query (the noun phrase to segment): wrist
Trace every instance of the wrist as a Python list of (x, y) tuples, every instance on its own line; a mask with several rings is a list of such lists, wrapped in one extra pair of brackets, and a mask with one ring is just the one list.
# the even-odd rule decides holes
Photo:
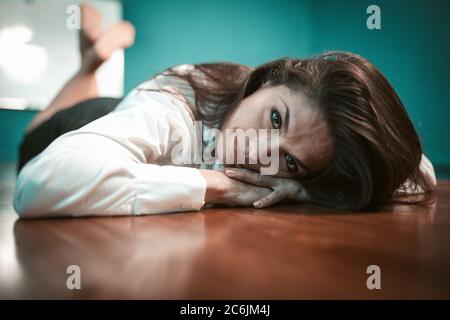
[(202, 175), (206, 182), (205, 203), (208, 204), (221, 204), (223, 196), (225, 190), (224, 185), (225, 185), (224, 180), (224, 174), (221, 172), (212, 170), (204, 169), (199, 169), (201, 175)]

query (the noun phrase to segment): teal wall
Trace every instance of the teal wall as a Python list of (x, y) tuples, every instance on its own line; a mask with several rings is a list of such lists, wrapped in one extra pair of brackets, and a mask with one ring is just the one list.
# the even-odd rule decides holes
[[(346, 50), (361, 54), (376, 64), (391, 82), (404, 102), (424, 144), (425, 151), (435, 165), (439, 176), (450, 178), (450, 78), (450, 44), (449, 40), (450, 20), (447, 16), (450, 11), (450, 1), (444, 0), (425, 1), (397, 0), (358, 1), (344, 0), (226, 0), (124, 0), (124, 18), (132, 22), (137, 30), (135, 45), (126, 51), (125, 88), (126, 92), (155, 73), (175, 64), (214, 61), (234, 61), (253, 66), (283, 56), (306, 56), (328, 50)], [(15, 159), (17, 145), (23, 129), (32, 112), (0, 111), (0, 160)], [(368, 30), (366, 26), (366, 7), (371, 4), (378, 4), (381, 9), (382, 30)]]
[(32, 111), (23, 111), (0, 109), (0, 161), (15, 161), (17, 158), (17, 154), (19, 145), (22, 138), (22, 134), (36, 112)]
[(126, 91), (156, 72), (175, 64), (214, 61), (237, 61), (244, 64), (255, 65), (287, 55), (307, 55), (311, 52), (312, 28), (309, 2), (295, 0), (149, 0), (123, 0), (124, 17), (135, 25), (137, 31), (135, 45), (126, 51), (126, 71), (125, 86)]

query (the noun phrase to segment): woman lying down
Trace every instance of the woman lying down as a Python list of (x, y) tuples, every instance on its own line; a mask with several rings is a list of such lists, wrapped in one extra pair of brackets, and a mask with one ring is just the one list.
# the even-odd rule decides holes
[(342, 210), (373, 210), (388, 203), (429, 204), (434, 200), (436, 180), (432, 164), (424, 155), (418, 136), (396, 92), (378, 69), (366, 59), (352, 53), (330, 52), (306, 59), (283, 58), (268, 62), (255, 68), (235, 63), (182, 64), (166, 70), (135, 88), (123, 100), (97, 97), (95, 71), (116, 49), (129, 47), (134, 41), (134, 29), (129, 23), (121, 22), (101, 33), (99, 16), (90, 6), (82, 6), (82, 28), (80, 34), (81, 68), (48, 106), (36, 116), (28, 127), (20, 149), (19, 171), (14, 198), (14, 207), (21, 217), (108, 215), (133, 215), (200, 210), (207, 205), (251, 206), (263, 208), (288, 200)]

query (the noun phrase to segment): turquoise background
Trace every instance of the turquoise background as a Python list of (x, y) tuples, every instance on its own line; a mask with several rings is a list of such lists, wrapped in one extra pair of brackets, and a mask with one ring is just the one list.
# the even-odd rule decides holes
[[(284, 56), (302, 57), (328, 50), (345, 50), (361, 54), (376, 64), (391, 82), (402, 99), (422, 139), (425, 151), (435, 165), (439, 178), (450, 178), (450, 61), (449, 23), (450, 2), (445, 0), (421, 1), (396, 0), (392, 1), (271, 0), (146, 0), (125, 0), (123, 4), (124, 18), (132, 22), (137, 30), (135, 45), (125, 52), (125, 88), (126, 92), (155, 73), (175, 64), (217, 61), (234, 61), (253, 66)], [(23, 130), (34, 112), (0, 110), (0, 160), (15, 160), (17, 147)], [(367, 7), (376, 3), (381, 9), (381, 30), (366, 29)]]

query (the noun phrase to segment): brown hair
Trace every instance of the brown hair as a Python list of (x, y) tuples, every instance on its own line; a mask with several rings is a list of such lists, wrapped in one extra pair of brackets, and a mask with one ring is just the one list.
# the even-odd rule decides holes
[[(268, 81), (272, 85), (284, 84), (292, 90), (301, 91), (314, 107), (320, 108), (334, 140), (334, 153), (330, 164), (323, 170), (300, 180), (314, 202), (322, 206), (345, 210), (358, 210), (371, 209), (389, 202), (424, 204), (432, 203), (434, 199), (434, 186), (420, 170), (422, 147), (418, 136), (398, 95), (380, 71), (369, 61), (355, 54), (344, 52), (327, 52), (307, 59), (295, 59), (287, 57), (271, 61), (254, 68), (235, 63), (226, 62), (195, 64), (195, 72), (179, 74), (171, 68), (165, 73), (184, 79), (195, 92), (195, 105), (193, 109), (195, 116), (209, 125), (220, 127), (228, 114), (239, 105), (240, 101), (253, 93)], [(416, 197), (404, 197), (396, 192), (408, 178), (415, 188)]]

